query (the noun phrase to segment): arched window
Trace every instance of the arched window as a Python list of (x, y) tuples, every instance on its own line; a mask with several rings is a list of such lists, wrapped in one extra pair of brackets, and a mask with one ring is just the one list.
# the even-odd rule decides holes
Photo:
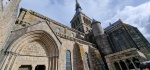
[(90, 68), (90, 64), (89, 60), (88, 55), (89, 54), (85, 53), (87, 63), (89, 68)]
[(70, 51), (66, 51), (66, 70), (72, 70), (71, 61), (71, 52)]
[(60, 33), (60, 28), (59, 29), (58, 27), (57, 32)]

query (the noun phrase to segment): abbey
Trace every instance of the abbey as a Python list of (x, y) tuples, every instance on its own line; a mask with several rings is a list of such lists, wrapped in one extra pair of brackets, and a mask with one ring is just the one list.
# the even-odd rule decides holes
[(100, 25), (104, 24), (94, 19), (92, 19), (85, 15), (82, 11), (82, 9), (78, 1), (76, 0), (75, 14), (70, 22), (71, 24), (71, 28), (56, 21), (40, 14), (34, 11), (21, 8), (18, 16), (17, 16), (19, 4), (21, 0), (0, 0), (0, 70), (134, 70), (132, 69), (138, 70), (140, 62), (146, 61), (150, 59), (150, 44), (137, 28), (128, 24), (126, 24), (120, 19), (114, 23), (105, 28)]

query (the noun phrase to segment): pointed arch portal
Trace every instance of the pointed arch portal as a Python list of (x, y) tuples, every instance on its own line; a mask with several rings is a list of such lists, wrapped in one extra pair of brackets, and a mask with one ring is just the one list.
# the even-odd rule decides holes
[[(41, 66), (42, 69), (42, 65), (45, 69), (43, 70), (58, 70), (58, 61), (59, 53), (58, 46), (56, 42), (51, 35), (44, 31), (32, 31), (34, 32), (30, 32), (24, 35), (17, 40), (13, 43), (12, 44), (8, 49), (8, 56), (6, 58), (5, 62), (3, 66), (3, 70), (20, 70), (25, 69), (30, 70), (31, 67), (33, 69), (31, 70), (39, 70)], [(29, 65), (30, 67), (28, 67)]]

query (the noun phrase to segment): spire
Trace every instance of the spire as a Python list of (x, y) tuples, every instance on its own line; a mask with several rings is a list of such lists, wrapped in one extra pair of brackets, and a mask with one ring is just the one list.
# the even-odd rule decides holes
[(78, 0), (76, 0), (76, 10), (75, 8), (76, 12), (81, 12), (82, 9), (79, 3), (78, 4)]

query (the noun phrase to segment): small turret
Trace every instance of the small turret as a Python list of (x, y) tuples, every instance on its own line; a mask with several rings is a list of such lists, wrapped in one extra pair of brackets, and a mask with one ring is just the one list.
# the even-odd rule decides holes
[(91, 24), (93, 32), (95, 37), (100, 35), (104, 35), (104, 30), (101, 26), (101, 23), (100, 22), (95, 20), (96, 19), (93, 19), (92, 24)]

